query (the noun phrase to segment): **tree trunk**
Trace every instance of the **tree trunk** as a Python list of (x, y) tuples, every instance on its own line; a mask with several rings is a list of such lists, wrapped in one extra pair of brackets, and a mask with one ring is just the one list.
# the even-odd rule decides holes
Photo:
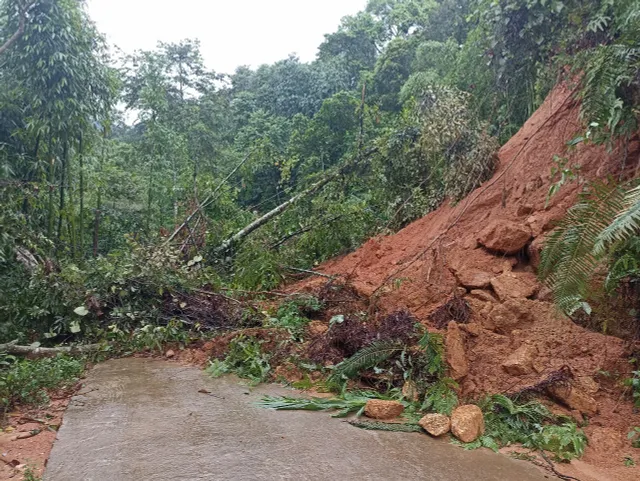
[(79, 224), (79, 246), (80, 256), (84, 258), (84, 163), (83, 140), (83, 136), (80, 132), (79, 143), (79, 165), (80, 169), (79, 174), (80, 203)]
[(65, 184), (67, 171), (68, 143), (65, 138), (64, 142), (61, 168), (60, 181), (59, 208), (58, 219), (57, 236), (59, 242), (62, 236), (62, 230), (63, 214), (65, 203)]
[(80, 354), (97, 351), (104, 345), (100, 344), (93, 344), (73, 346), (64, 346), (53, 348), (26, 346), (20, 346), (16, 344), (17, 340), (6, 344), (0, 344), (0, 352), (3, 352), (14, 355), (21, 355), (33, 358), (54, 357), (61, 353), (74, 354)]
[(50, 133), (49, 141), (48, 150), (47, 154), (50, 158), (49, 174), (48, 178), (49, 182), (48, 220), (47, 238), (52, 239), (53, 234), (54, 222), (54, 197), (55, 175), (55, 159), (54, 155), (52, 151), (52, 137)]

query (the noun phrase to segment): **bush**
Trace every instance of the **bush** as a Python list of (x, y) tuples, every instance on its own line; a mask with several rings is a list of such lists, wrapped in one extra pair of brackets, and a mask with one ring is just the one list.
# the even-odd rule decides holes
[(271, 372), (271, 367), (269, 363), (269, 356), (262, 352), (261, 344), (264, 343), (254, 337), (239, 335), (231, 341), (227, 355), (223, 361), (217, 360), (211, 360), (206, 372), (213, 377), (217, 377), (229, 373), (234, 373), (242, 378), (248, 379), (251, 385), (256, 385), (266, 380)]
[(60, 389), (70, 387), (76, 383), (84, 370), (85, 366), (83, 361), (66, 356), (35, 360), (18, 360), (12, 356), (2, 355), (0, 359), (0, 407), (5, 413), (18, 404), (29, 405), (43, 405), (49, 401), (47, 390)]

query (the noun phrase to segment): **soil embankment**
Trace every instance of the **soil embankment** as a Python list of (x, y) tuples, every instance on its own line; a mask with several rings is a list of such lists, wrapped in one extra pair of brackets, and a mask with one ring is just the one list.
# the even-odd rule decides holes
[[(557, 312), (546, 289), (537, 282), (536, 269), (544, 239), (575, 201), (583, 184), (575, 181), (566, 185), (547, 203), (549, 188), (555, 180), (551, 175), (555, 156), (568, 158), (568, 165), (580, 165), (580, 179), (604, 178), (638, 162), (639, 142), (631, 142), (627, 151), (621, 149), (609, 152), (603, 147), (581, 144), (571, 149), (566, 144), (583, 130), (579, 120), (579, 106), (567, 86), (558, 86), (522, 128), (499, 152), (499, 165), (494, 177), (456, 205), (446, 204), (393, 235), (372, 239), (355, 252), (325, 263), (317, 270), (338, 278), (376, 306), (382, 314), (407, 309), (426, 326), (446, 333), (451, 375), (459, 381), (463, 398), (474, 399), (486, 393), (510, 393), (533, 388), (557, 402), (554, 408), (586, 423), (590, 444), (582, 463), (590, 463), (581, 473), (580, 479), (639, 479), (640, 470), (623, 466), (625, 456), (640, 457), (627, 438), (631, 426), (640, 426), (640, 417), (624, 394), (620, 381), (631, 372), (629, 342), (582, 328)], [(458, 323), (448, 301), (463, 298), (471, 308), (470, 318)], [(290, 286), (291, 291), (318, 291), (327, 280), (315, 277)], [(571, 388), (546, 390), (545, 383), (570, 372)]]

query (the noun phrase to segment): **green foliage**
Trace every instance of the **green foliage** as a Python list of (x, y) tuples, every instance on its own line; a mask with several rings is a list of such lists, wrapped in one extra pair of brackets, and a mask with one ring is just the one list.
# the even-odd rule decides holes
[[(625, 215), (625, 191), (619, 186), (593, 183), (589, 192), (582, 195), (580, 201), (568, 211), (566, 216), (546, 241), (539, 268), (539, 275), (553, 291), (555, 300), (559, 307), (570, 315), (582, 307), (588, 314), (591, 308), (586, 301), (589, 297), (591, 287), (590, 282), (594, 272), (606, 256), (606, 246), (610, 245), (608, 240), (615, 237), (622, 238), (630, 232), (634, 220)], [(617, 227), (613, 232), (608, 228), (616, 218), (626, 218), (628, 222), (616, 223)]]
[(81, 360), (65, 356), (35, 360), (18, 360), (12, 356), (0, 355), (0, 406), (3, 412), (7, 412), (17, 405), (43, 405), (49, 401), (47, 390), (63, 389), (74, 385), (82, 374), (85, 366)]
[(503, 395), (494, 395), (486, 397), (480, 404), (485, 416), (485, 434), (472, 443), (462, 445), (467, 449), (474, 449), (480, 447), (487, 447), (496, 451), (501, 447), (517, 443), (529, 448), (548, 451), (554, 454), (557, 460), (566, 461), (581, 457), (587, 444), (586, 434), (572, 422), (557, 423), (558, 421), (545, 406), (536, 401), (518, 402)]
[(239, 335), (231, 341), (225, 360), (221, 361), (216, 359), (212, 360), (205, 371), (213, 377), (217, 377), (229, 373), (233, 373), (244, 379), (248, 379), (251, 385), (256, 385), (266, 380), (270, 374), (271, 368), (269, 361), (269, 355), (263, 352), (262, 347), (263, 342), (254, 337), (249, 336)]
[(441, 414), (451, 415), (452, 411), (458, 404), (458, 397), (455, 389), (459, 388), (458, 384), (451, 378), (442, 378), (429, 385), (427, 388), (422, 406), (422, 409), (428, 411), (434, 411)]
[(368, 346), (359, 351), (351, 357), (343, 361), (336, 366), (331, 378), (333, 381), (338, 382), (344, 379), (349, 379), (355, 377), (364, 370), (372, 368), (387, 360), (392, 356), (406, 349), (402, 344), (392, 341), (374, 341)]
[(302, 296), (289, 301), (282, 303), (279, 307), (274, 317), (267, 319), (268, 326), (272, 326), (287, 329), (294, 340), (300, 340), (305, 327), (311, 320), (306, 316), (311, 313), (319, 311), (323, 306), (315, 296)]
[(534, 434), (529, 441), (529, 445), (554, 453), (557, 460), (566, 462), (582, 456), (587, 445), (587, 438), (583, 431), (577, 428), (574, 423), (565, 423), (561, 425), (545, 425), (540, 432)]
[(633, 427), (631, 431), (629, 432), (627, 436), (630, 441), (631, 439), (632, 447), (640, 449), (640, 427)]
[(638, 371), (632, 371), (633, 377), (629, 378), (624, 381), (624, 385), (630, 388), (632, 398), (636, 407), (640, 407), (640, 370)]

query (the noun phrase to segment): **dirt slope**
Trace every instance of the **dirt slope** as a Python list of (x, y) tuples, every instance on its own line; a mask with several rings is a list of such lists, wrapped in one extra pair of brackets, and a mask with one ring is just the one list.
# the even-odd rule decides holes
[[(639, 469), (623, 467), (623, 457), (630, 454), (640, 464), (640, 452), (632, 448), (626, 437), (631, 425), (640, 426), (640, 418), (627, 400), (622, 398), (619, 379), (629, 372), (629, 346), (620, 339), (587, 331), (560, 315), (548, 300), (548, 293), (536, 281), (535, 270), (543, 238), (574, 202), (580, 188), (576, 182), (566, 185), (545, 208), (554, 155), (569, 157), (570, 165), (581, 164), (580, 176), (589, 180), (619, 173), (624, 163), (636, 165), (639, 152), (638, 142), (631, 143), (626, 159), (621, 151), (608, 152), (602, 147), (581, 144), (569, 152), (565, 144), (580, 132), (579, 107), (567, 86), (558, 86), (522, 128), (499, 152), (499, 166), (493, 178), (455, 206), (446, 204), (392, 236), (371, 239), (356, 252), (323, 264), (318, 271), (338, 276), (362, 295), (371, 299), (383, 313), (406, 308), (422, 322), (435, 329), (432, 313), (455, 295), (465, 298), (472, 310), (469, 324), (449, 323), (447, 338), (452, 375), (459, 380), (463, 396), (471, 399), (485, 393), (512, 392), (539, 383), (567, 365), (574, 377), (571, 392), (555, 392), (555, 399), (578, 419), (588, 415), (586, 431), (591, 441), (581, 472), (581, 479), (640, 479)], [(327, 279), (312, 278), (289, 287), (293, 290), (317, 290)], [(593, 466), (607, 468), (606, 477)]]

